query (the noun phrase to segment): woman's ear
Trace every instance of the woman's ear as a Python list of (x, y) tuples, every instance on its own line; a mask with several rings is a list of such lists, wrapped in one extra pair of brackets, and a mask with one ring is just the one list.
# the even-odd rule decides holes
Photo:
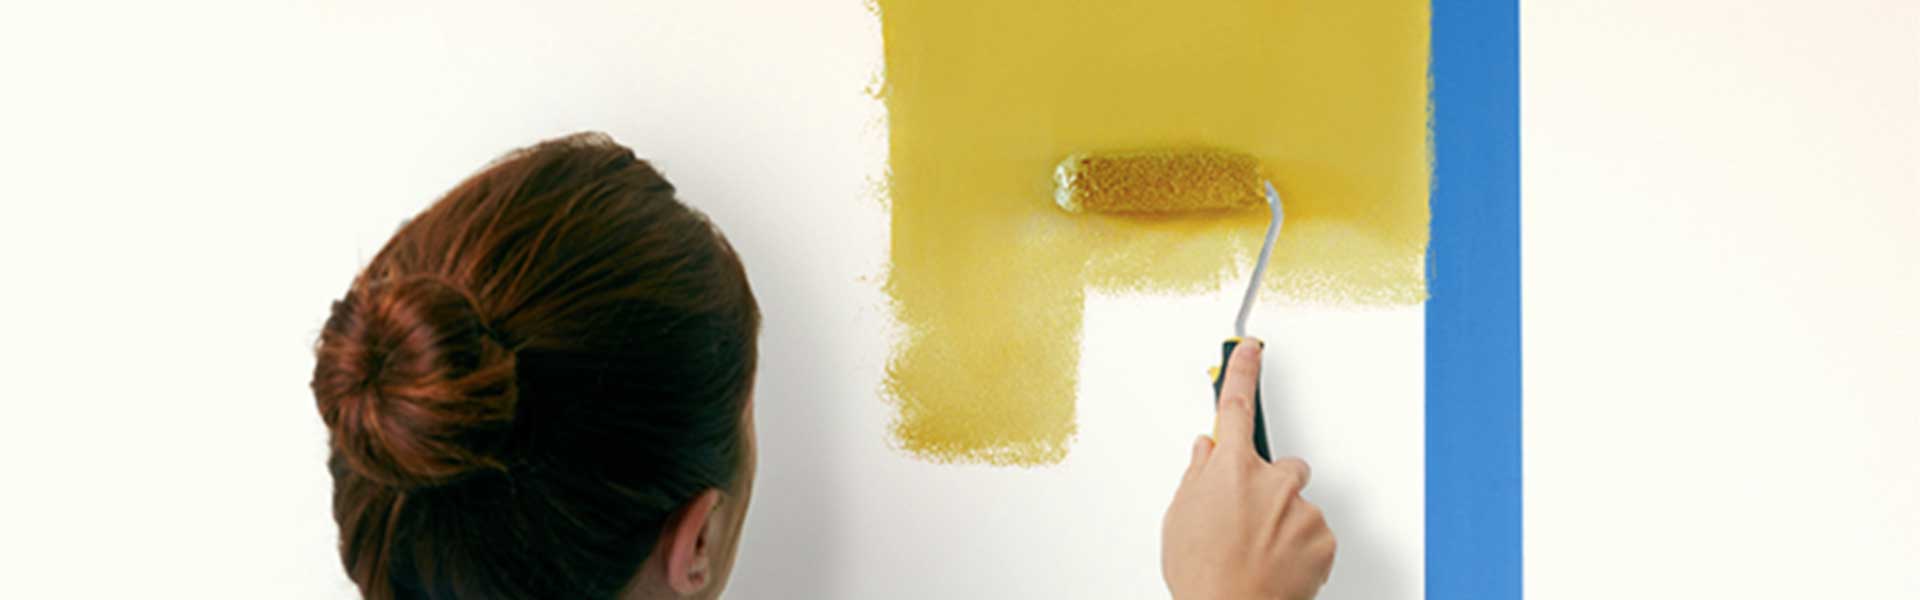
[(712, 560), (714, 532), (710, 532), (710, 518), (722, 498), (719, 490), (710, 488), (701, 492), (686, 504), (671, 514), (661, 534), (660, 547), (664, 552), (667, 584), (677, 595), (688, 596), (696, 594), (712, 584), (713, 574)]

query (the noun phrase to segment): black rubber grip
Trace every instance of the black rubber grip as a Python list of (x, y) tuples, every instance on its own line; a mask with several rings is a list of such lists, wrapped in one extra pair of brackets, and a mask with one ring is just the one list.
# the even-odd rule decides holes
[[(1256, 380), (1253, 397), (1254, 417), (1253, 442), (1257, 453), (1263, 460), (1271, 462), (1260, 392), (1260, 386)], [(1223, 343), (1222, 358), (1213, 386), (1216, 411), (1230, 359), (1239, 342), (1239, 339), (1229, 339)]]

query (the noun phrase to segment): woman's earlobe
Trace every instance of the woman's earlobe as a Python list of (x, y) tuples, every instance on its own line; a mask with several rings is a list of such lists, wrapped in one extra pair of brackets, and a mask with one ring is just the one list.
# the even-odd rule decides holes
[(693, 595), (705, 589), (711, 582), (712, 560), (712, 541), (707, 539), (710, 519), (721, 498), (719, 490), (709, 488), (701, 492), (672, 514), (663, 529), (661, 549), (667, 553), (665, 562), (668, 586), (676, 593), (682, 595)]

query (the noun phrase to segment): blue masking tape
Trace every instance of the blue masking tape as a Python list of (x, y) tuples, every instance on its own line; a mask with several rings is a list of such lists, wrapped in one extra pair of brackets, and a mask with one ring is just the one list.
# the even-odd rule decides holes
[(1432, 85), (1434, 168), (1426, 314), (1425, 597), (1430, 600), (1516, 600), (1522, 597), (1520, 186), (1519, 141), (1519, 29), (1517, 0), (1432, 1)]

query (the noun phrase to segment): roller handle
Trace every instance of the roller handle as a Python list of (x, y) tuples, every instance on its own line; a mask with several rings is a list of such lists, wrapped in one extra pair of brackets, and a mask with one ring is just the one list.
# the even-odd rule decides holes
[[(1256, 381), (1253, 398), (1254, 415), (1253, 440), (1256, 451), (1263, 460), (1271, 462), (1270, 452), (1266, 432), (1264, 413), (1260, 393), (1260, 386)], [(1240, 341), (1238, 337), (1223, 342), (1221, 363), (1213, 383), (1216, 411), (1224, 381), (1228, 371), (1228, 362)]]

